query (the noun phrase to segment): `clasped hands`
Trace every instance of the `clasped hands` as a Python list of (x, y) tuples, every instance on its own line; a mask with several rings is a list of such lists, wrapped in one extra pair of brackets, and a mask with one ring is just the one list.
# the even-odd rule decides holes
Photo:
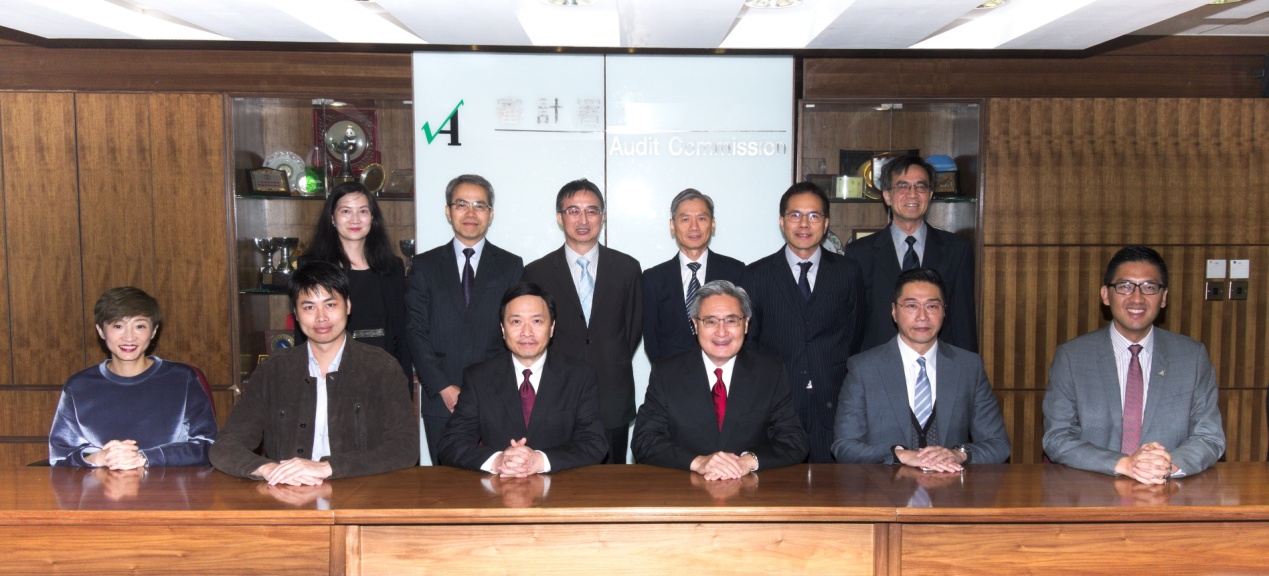
[(491, 464), (492, 472), (504, 478), (521, 478), (540, 473), (545, 469), (542, 455), (528, 446), (526, 437), (518, 440), (511, 440), (509, 446), (496, 456)]
[(110, 470), (130, 470), (147, 466), (149, 462), (137, 446), (135, 440), (111, 440), (99, 451), (84, 457), (85, 461), (94, 466), (106, 468)]
[(296, 457), (278, 463), (270, 462), (261, 466), (254, 471), (253, 475), (261, 477), (271, 485), (307, 486), (319, 485), (333, 473), (329, 462), (319, 461)]
[(753, 471), (757, 466), (757, 461), (751, 454), (739, 455), (720, 451), (712, 454), (698, 456), (690, 463), (690, 470), (704, 476), (706, 480), (719, 480), (739, 478)]
[(896, 450), (896, 454), (903, 465), (915, 467), (924, 470), (938, 472), (961, 472), (963, 468), (962, 464), (966, 457), (962, 452), (939, 446), (928, 446), (917, 450), (906, 450), (902, 449)]
[(1170, 476), (1178, 470), (1171, 462), (1171, 456), (1162, 445), (1157, 442), (1150, 442), (1143, 445), (1133, 454), (1124, 456), (1118, 460), (1114, 470), (1116, 474), (1131, 478), (1145, 484), (1164, 484)]

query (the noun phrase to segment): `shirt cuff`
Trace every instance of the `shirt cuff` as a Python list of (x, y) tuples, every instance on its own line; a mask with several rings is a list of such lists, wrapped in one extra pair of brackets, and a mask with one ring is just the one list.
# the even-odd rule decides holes
[(481, 466), (480, 469), (485, 472), (494, 473), (493, 466), (494, 460), (503, 452), (499, 451), (490, 456)]
[(543, 464), (543, 468), (541, 473), (547, 473), (551, 472), (551, 465), (548, 457), (545, 453), (540, 450), (535, 450), (542, 458)]

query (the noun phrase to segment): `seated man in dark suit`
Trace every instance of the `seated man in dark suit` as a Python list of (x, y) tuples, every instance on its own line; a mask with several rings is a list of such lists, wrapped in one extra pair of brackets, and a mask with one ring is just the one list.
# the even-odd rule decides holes
[(269, 484), (318, 485), (326, 479), (382, 473), (408, 467), (417, 463), (419, 452), (418, 428), (403, 369), (395, 357), (377, 347), (355, 341), (345, 332), (350, 309), (348, 279), (340, 268), (325, 262), (309, 262), (295, 271), (287, 285), (295, 317), (308, 341), (305, 345), (274, 353), (254, 371), (244, 392), (210, 450), (210, 461), (217, 469), (236, 476), (267, 480)]
[(465, 369), (463, 376), (463, 390), (439, 444), (439, 463), (509, 477), (522, 477), (600, 463), (608, 449), (599, 415), (597, 379), (594, 370), (584, 363), (557, 352), (546, 353), (555, 325), (555, 305), (551, 296), (535, 284), (523, 282), (512, 285), (501, 299), (502, 336), (509, 350)]
[(898, 327), (898, 335), (886, 343), (851, 357), (838, 405), (832, 454), (841, 463), (895, 463), (944, 472), (958, 472), (965, 463), (1003, 463), (1010, 456), (1010, 445), (996, 399), (979, 355), (939, 340), (945, 312), (944, 287), (940, 274), (932, 269), (918, 268), (901, 273), (895, 284), (890, 316)]
[(701, 284), (714, 280), (726, 280), (739, 284), (744, 272), (744, 264), (738, 260), (714, 252), (708, 248), (715, 231), (714, 204), (710, 197), (690, 187), (678, 194), (671, 203), (670, 229), (679, 249), (672, 259), (644, 271), (642, 278), (643, 306), (643, 335), (644, 351), (650, 361), (655, 362), (680, 352), (695, 349), (697, 345), (687, 310), (687, 304)]
[(808, 453), (807, 439), (791, 400), (785, 372), (780, 361), (742, 347), (752, 310), (748, 294), (730, 282), (721, 280), (708, 282), (695, 293), (690, 306), (700, 349), (683, 352), (654, 364), (644, 404), (637, 414), (632, 446), (636, 462), (695, 471), (709, 480), (738, 478), (761, 468), (774, 468), (802, 462)]

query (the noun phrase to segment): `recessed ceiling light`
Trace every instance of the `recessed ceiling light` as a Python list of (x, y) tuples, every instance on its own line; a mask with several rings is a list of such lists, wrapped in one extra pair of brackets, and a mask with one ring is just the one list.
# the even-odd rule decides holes
[(1243, 0), (1213, 0), (1208, 4), (1212, 5), (1216, 5), (1233, 4), (1241, 2)]
[(592, 4), (596, 0), (540, 0), (545, 4), (556, 6), (572, 7), (573, 6), (583, 6)]
[(796, 6), (801, 4), (801, 0), (745, 0), (744, 5), (753, 8), (786, 8)]
[(987, 9), (996, 8), (1004, 5), (1008, 3), (1008, 0), (987, 0), (983, 2), (983, 3), (976, 7), (976, 9)]

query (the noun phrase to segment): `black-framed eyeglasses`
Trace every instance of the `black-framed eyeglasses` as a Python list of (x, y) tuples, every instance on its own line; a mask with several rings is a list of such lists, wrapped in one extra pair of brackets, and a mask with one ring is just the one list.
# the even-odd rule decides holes
[(1122, 295), (1130, 295), (1136, 290), (1140, 290), (1141, 294), (1147, 296), (1157, 295), (1167, 288), (1165, 285), (1151, 281), (1146, 281), (1138, 283), (1124, 280), (1107, 285), (1116, 293)]
[(937, 315), (942, 313), (945, 309), (944, 303), (938, 302), (927, 302), (923, 303), (913, 302), (904, 302), (897, 305), (900, 310), (911, 315), (916, 315), (918, 311), (923, 310), (929, 315)]
[(570, 206), (560, 211), (560, 213), (574, 218), (579, 216), (584, 213), (587, 217), (592, 218), (603, 215), (603, 211), (597, 207), (592, 206), (584, 208), (576, 206)]
[(478, 212), (486, 212), (493, 208), (491, 205), (481, 201), (474, 201), (470, 202), (466, 200), (461, 199), (449, 204), (454, 210), (465, 211), (472, 210)]
[(715, 329), (721, 325), (727, 328), (735, 328), (743, 324), (745, 318), (735, 315), (731, 315), (721, 318), (710, 316), (696, 319), (705, 329)]

